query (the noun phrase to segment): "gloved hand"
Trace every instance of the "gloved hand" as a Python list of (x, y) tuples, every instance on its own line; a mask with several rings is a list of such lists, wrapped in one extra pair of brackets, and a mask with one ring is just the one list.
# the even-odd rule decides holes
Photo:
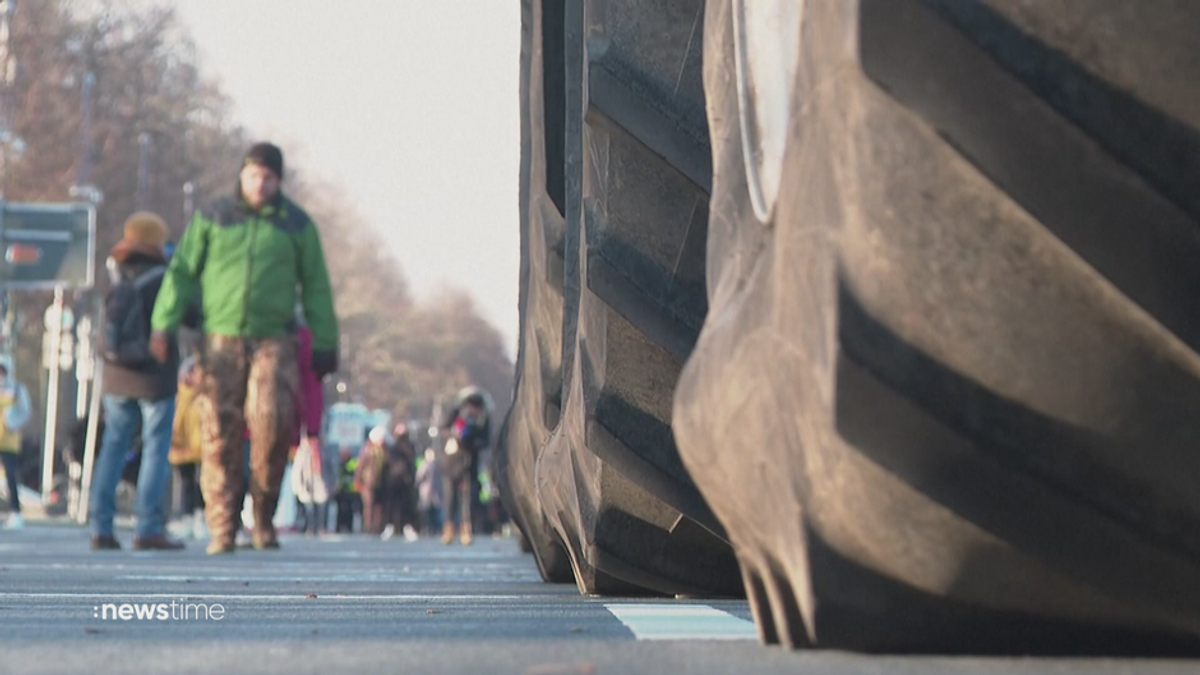
[(326, 376), (336, 371), (338, 366), (338, 355), (336, 350), (317, 350), (313, 352), (311, 364), (313, 372), (317, 375), (318, 379), (322, 379)]

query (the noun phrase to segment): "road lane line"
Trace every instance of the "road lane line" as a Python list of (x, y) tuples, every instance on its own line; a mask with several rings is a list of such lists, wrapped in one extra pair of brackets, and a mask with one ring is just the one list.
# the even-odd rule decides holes
[[(185, 592), (165, 593), (112, 592), (98, 593), (74, 593), (58, 592), (36, 593), (0, 592), (0, 601), (7, 600), (92, 599), (151, 599), (162, 598), (169, 599), (184, 596), (189, 599), (221, 599), (253, 602), (257, 601), (306, 600), (307, 590), (289, 594), (222, 594)], [(334, 593), (319, 594), (319, 598), (328, 600), (426, 602), (443, 601), (469, 601), (478, 602), (532, 600), (545, 600), (547, 596), (539, 595), (446, 595), (424, 594), (362, 595), (350, 595)]]
[(384, 573), (368, 573), (312, 575), (305, 576), (293, 575), (271, 575), (266, 572), (256, 572), (252, 574), (206, 575), (202, 574), (188, 575), (184, 574), (166, 575), (120, 575), (113, 578), (122, 581), (146, 581), (183, 582), (187, 583), (245, 581), (286, 583), (291, 582), (314, 583), (354, 582), (365, 583), (396, 583), (411, 582), (432, 583), (439, 582), (465, 584), (503, 583), (541, 580), (535, 571), (531, 574), (488, 576), (472, 575), (465, 571), (457, 574), (449, 574), (434, 572)]
[(759, 637), (753, 623), (707, 605), (655, 604), (604, 604), (605, 608), (632, 632), (638, 640), (755, 640)]

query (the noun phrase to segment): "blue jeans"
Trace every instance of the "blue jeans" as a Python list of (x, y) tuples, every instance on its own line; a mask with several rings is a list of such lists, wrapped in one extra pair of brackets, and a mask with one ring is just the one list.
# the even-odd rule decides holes
[(140, 415), (142, 423), (142, 455), (138, 478), (135, 512), (137, 518), (135, 534), (141, 538), (162, 535), (165, 521), (163, 503), (171, 469), (168, 460), (175, 405), (174, 396), (154, 401), (105, 394), (103, 401), (105, 416), (105, 429), (95, 471), (90, 502), (93, 535), (112, 535), (116, 503), (116, 492), (127, 453), (132, 446), (132, 437)]

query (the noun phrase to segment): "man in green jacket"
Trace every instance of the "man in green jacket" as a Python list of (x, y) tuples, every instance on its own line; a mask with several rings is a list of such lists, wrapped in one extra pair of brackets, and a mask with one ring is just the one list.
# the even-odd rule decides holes
[(295, 340), (289, 331), (298, 299), (313, 336), (312, 368), (320, 379), (337, 369), (338, 332), (330, 283), (316, 227), (307, 214), (279, 191), (284, 166), (281, 151), (267, 142), (254, 145), (245, 157), (236, 194), (196, 214), (175, 251), (153, 310), (151, 348), (156, 357), (165, 358), (169, 341), (190, 302), (200, 295), (205, 338), (201, 391), (207, 403), (201, 406), (203, 437), (201, 489), (206, 502), (206, 518), (212, 539), (207, 551), (212, 554), (233, 552), (244, 477), (244, 441), (247, 428), (250, 442), (250, 491), (254, 506), (254, 547), (261, 549), (279, 548), (272, 523), (289, 448), (297, 428), (298, 369)]

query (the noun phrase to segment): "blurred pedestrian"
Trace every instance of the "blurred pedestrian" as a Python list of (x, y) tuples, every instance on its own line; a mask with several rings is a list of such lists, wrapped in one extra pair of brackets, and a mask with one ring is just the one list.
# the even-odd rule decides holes
[(204, 521), (204, 503), (199, 481), (202, 441), (200, 424), (204, 413), (200, 408), (209, 402), (199, 395), (200, 375), (196, 357), (192, 356), (184, 360), (180, 368), (170, 451), (168, 459), (175, 468), (181, 491), (181, 523), (175, 534), (200, 540), (208, 536)]
[(442, 543), (449, 544), (454, 540), (457, 531), (461, 544), (466, 545), (473, 543), (472, 526), (479, 512), (479, 495), (481, 488), (479, 480), (479, 465), (480, 455), (489, 444), (490, 434), (490, 407), (482, 390), (472, 387), (461, 392), (456, 406), (451, 410), (444, 428), (450, 435), (444, 449), (444, 516)]
[(385, 446), (386, 430), (382, 427), (376, 426), (368, 433), (368, 439), (359, 452), (355, 476), (355, 485), (360, 496), (362, 504), (362, 533), (370, 535), (377, 535), (381, 533), (383, 513), (383, 500), (384, 474), (386, 470), (387, 458)]
[(352, 533), (354, 528), (354, 518), (361, 508), (360, 496), (355, 484), (358, 459), (354, 457), (351, 449), (347, 447), (341, 447), (339, 451), (338, 472), (338, 487), (336, 497), (337, 516), (336, 525), (336, 532)]
[(300, 301), (313, 336), (312, 368), (319, 380), (337, 369), (338, 332), (331, 286), (316, 226), (307, 214), (279, 190), (284, 175), (282, 152), (270, 143), (259, 143), (250, 148), (243, 161), (235, 194), (196, 212), (171, 261), (153, 317), (152, 350), (165, 359), (169, 337), (179, 326), (184, 307), (198, 292), (202, 298), (205, 341), (203, 369), (205, 393), (214, 403), (204, 424), (202, 486), (211, 536), (209, 554), (233, 553), (243, 481), (243, 433), (250, 430), (250, 492), (253, 502), (253, 546), (258, 549), (279, 549), (273, 521), (296, 420), (296, 400), (299, 390), (296, 343), (289, 330), (296, 301)]
[(414, 526), (417, 525), (415, 485), (415, 450), (409, 436), (406, 424), (400, 423), (395, 426), (393, 433), (393, 441), (387, 447), (387, 457), (383, 488), (383, 519), (385, 523), (382, 535), (384, 539), (390, 538), (395, 531), (400, 530), (407, 541), (413, 541), (418, 537)]
[(423, 458), (417, 470), (415, 481), (418, 494), (418, 509), (421, 515), (421, 529), (426, 535), (434, 536), (442, 526), (441, 512), (443, 501), (443, 482), (434, 448), (427, 448), (424, 453)]
[(299, 359), (299, 379), (301, 388), (297, 412), (300, 423), (295, 459), (292, 464), (294, 476), (291, 487), (303, 508), (306, 533), (313, 537), (326, 530), (326, 508), (330, 495), (333, 478), (326, 469), (331, 464), (322, 457), (319, 433), (321, 428), (324, 405), (320, 379), (310, 366), (312, 355), (312, 334), (304, 320), (302, 307), (296, 307), (296, 337)]
[(18, 530), (24, 528), (19, 493), (19, 464), (21, 444), (21, 430), (31, 417), (31, 403), (26, 388), (11, 375), (12, 363), (9, 357), (3, 355), (0, 359), (0, 443), (0, 458), (5, 472), (11, 513), (5, 523), (5, 529)]
[[(164, 344), (159, 355), (150, 354), (150, 315), (163, 284), (166, 260), (164, 250), (168, 229), (161, 217), (151, 212), (136, 212), (125, 221), (123, 236), (110, 252), (118, 278), (105, 299), (105, 318), (100, 349), (106, 365), (102, 385), (105, 427), (95, 471), (91, 499), (92, 550), (113, 550), (121, 548), (113, 529), (117, 488), (136, 429), (141, 426), (142, 451), (137, 475), (136, 524), (133, 545), (134, 550), (180, 550), (184, 543), (166, 536), (164, 498), (171, 470), (167, 457), (170, 449), (180, 355), (174, 341)], [(187, 307), (180, 307), (180, 322), (184, 320)]]
[(305, 532), (309, 536), (315, 537), (323, 530), (326, 516), (325, 509), (329, 498), (327, 477), (324, 472), (318, 445), (318, 440), (304, 435), (301, 439), (293, 464), (292, 475), (292, 488), (304, 511)]
[[(90, 422), (90, 416), (85, 414), (82, 418), (76, 420), (71, 426), (62, 453), (63, 458), (68, 468), (69, 484), (68, 490), (69, 508), (73, 513), (79, 506), (82, 495), (83, 460), (87, 451), (87, 432)], [(96, 451), (104, 431), (103, 409), (101, 408), (96, 436), (92, 439), (93, 459), (97, 456)]]

